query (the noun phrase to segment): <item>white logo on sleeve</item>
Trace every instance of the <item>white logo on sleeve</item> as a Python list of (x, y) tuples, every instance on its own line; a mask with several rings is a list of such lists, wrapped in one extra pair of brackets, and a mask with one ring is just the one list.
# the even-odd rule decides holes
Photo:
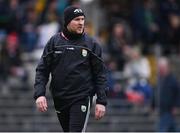
[(86, 112), (86, 106), (85, 105), (81, 105), (81, 110), (82, 112)]
[(86, 49), (82, 49), (82, 54), (85, 58), (87, 55), (87, 50)]

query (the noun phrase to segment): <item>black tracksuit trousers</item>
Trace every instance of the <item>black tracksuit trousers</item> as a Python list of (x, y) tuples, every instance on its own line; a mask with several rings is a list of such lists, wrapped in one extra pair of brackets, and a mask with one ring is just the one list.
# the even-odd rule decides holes
[(61, 112), (57, 111), (56, 110), (58, 118), (60, 123), (62, 127), (64, 132), (85, 132), (89, 116), (90, 112), (91, 100), (92, 102), (91, 98), (85, 98), (87, 99), (83, 99), (78, 101), (74, 103), (73, 104), (62, 111)]

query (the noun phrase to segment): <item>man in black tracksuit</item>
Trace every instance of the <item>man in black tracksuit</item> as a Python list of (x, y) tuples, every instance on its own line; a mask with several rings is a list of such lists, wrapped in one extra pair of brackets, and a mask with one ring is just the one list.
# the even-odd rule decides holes
[(84, 32), (84, 26), (85, 16), (83, 12), (80, 8), (71, 6), (65, 9), (64, 14), (64, 28), (62, 32), (55, 35), (51, 37), (44, 49), (44, 51), (36, 70), (35, 89), (34, 97), (36, 101), (36, 105), (39, 111), (44, 112), (47, 110), (47, 103), (45, 95), (46, 87), (49, 78), (49, 74), (51, 74), (52, 80), (51, 78), (50, 90), (54, 101), (55, 109), (62, 127), (64, 131), (77, 132), (85, 131), (86, 126), (89, 114), (92, 97), (96, 94), (97, 96), (95, 111), (95, 118), (99, 119), (103, 117), (105, 113), (105, 107), (107, 103), (107, 99), (106, 95), (105, 90), (107, 90), (106, 69), (101, 57), (101, 49), (97, 42), (88, 36)]

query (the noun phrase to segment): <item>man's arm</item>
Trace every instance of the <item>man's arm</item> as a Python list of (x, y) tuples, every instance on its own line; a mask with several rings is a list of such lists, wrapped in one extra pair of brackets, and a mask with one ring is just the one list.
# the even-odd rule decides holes
[(107, 98), (106, 91), (108, 90), (107, 81), (107, 71), (104, 63), (102, 59), (102, 51), (99, 45), (95, 41), (94, 43), (94, 47), (93, 52), (91, 56), (91, 62), (93, 78), (94, 85), (97, 97), (95, 111), (95, 118), (98, 119), (102, 118), (104, 116), (105, 112), (105, 107), (107, 103)]
[(52, 45), (52, 38), (51, 38), (46, 45), (44, 49), (43, 53), (36, 69), (35, 83), (34, 86), (35, 91), (34, 94), (34, 98), (36, 101), (36, 105), (39, 111), (43, 112), (47, 110), (47, 103), (45, 95), (46, 91), (46, 86), (49, 79), (50, 69), (51, 60), (52, 48), (51, 49)]

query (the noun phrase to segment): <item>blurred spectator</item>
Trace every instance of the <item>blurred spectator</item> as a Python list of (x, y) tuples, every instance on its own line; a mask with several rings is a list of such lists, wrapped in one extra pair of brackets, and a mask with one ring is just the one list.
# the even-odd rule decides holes
[[(110, 89), (108, 95), (109, 93), (109, 97), (113, 98), (126, 99), (126, 96), (124, 92), (123, 83), (122, 85), (120, 81), (121, 79), (121, 78), (119, 74), (118, 75), (117, 64), (114, 60), (115, 59), (110, 59), (107, 63), (108, 68), (109, 70), (107, 78), (108, 78), (108, 85)], [(118, 76), (118, 77), (116, 76), (117, 74)]]
[(38, 37), (37, 28), (37, 24), (38, 16), (37, 16), (38, 14), (36, 13), (34, 8), (28, 8), (26, 11), (26, 15), (24, 19), (25, 19), (24, 22), (24, 24), (22, 26), (21, 43), (22, 43), (23, 50), (26, 52), (32, 52), (36, 46)]
[(21, 22), (22, 18), (22, 9), (20, 5), (19, 4), (19, 0), (10, 0), (9, 3), (9, 7), (8, 12), (9, 10), (9, 15), (10, 19), (8, 24), (9, 26), (9, 32), (16, 32), (20, 33), (21, 31), (21, 26), (22, 22), (21, 24), (22, 20)]
[(137, 0), (138, 1), (135, 1), (134, 7), (132, 11), (132, 24), (135, 38), (137, 42), (142, 41), (144, 44), (142, 48), (143, 52), (148, 53), (153, 44), (159, 41), (159, 27), (158, 22), (159, 20), (157, 10), (156, 1), (154, 0), (145, 0), (141, 1)]
[(114, 17), (115, 18), (121, 18), (125, 19), (129, 21), (129, 17), (130, 19), (129, 15), (131, 12), (132, 1), (130, 0), (124, 0), (126, 1), (120, 0), (100, 0), (100, 6), (101, 4), (102, 8), (105, 8), (107, 14), (107, 18), (106, 18), (110, 24), (111, 25)]
[(0, 3), (0, 29), (3, 29), (7, 31), (8, 29), (8, 23), (10, 19), (10, 17), (8, 7), (8, 2), (3, 0), (1, 0)]
[(15, 32), (20, 33), (21, 31), (22, 17), (24, 12), (23, 11), (22, 5), (21, 7), (20, 4), (19, 0), (11, 0), (7, 1), (1, 0), (0, 3), (0, 29), (7, 30), (5, 31), (9, 33), (11, 32)]
[(179, 39), (180, 33), (180, 15), (172, 13), (168, 15), (168, 23), (167, 27), (162, 29), (161, 36), (162, 34), (161, 40), (163, 52), (163, 54), (169, 55), (170, 54), (179, 54), (180, 52), (180, 37)]
[(39, 28), (39, 32), (38, 45), (39, 48), (43, 48), (47, 41), (48, 40), (49, 40), (51, 36), (58, 32), (60, 30), (60, 26), (57, 20), (57, 17), (55, 13), (53, 12), (49, 13), (47, 13), (46, 19), (46, 23), (43, 24), (38, 27)]
[(41, 14), (44, 10), (46, 5), (46, 0), (36, 0), (35, 3), (35, 10), (37, 14)]
[(160, 30), (161, 37), (161, 41), (163, 52), (164, 55), (175, 54), (177, 54), (179, 51), (179, 47), (180, 43), (179, 42), (179, 38), (178, 36), (180, 35), (179, 32), (180, 26), (179, 22), (180, 8), (179, 4), (177, 0), (161, 0), (159, 6), (159, 12), (160, 24), (161, 32)]
[(171, 71), (170, 69), (170, 65), (167, 58), (163, 57), (160, 57), (158, 61), (159, 77), (159, 81), (157, 86), (158, 91), (156, 100), (159, 113), (159, 116), (158, 131), (163, 132), (173, 132), (177, 131), (177, 129), (175, 121), (174, 114), (177, 108), (176, 108), (179, 104), (180, 92), (180, 88), (179, 83), (174, 75)]
[(101, 28), (103, 29), (100, 29), (96, 37), (97, 40), (101, 46), (102, 50), (102, 57), (106, 63), (108, 61), (111, 59), (111, 55), (110, 55), (107, 43), (108, 36), (108, 32), (107, 29)]
[(93, 36), (95, 35), (95, 31), (93, 23), (90, 21), (86, 21), (85, 24), (85, 31), (88, 35)]
[(136, 80), (140, 78), (142, 78), (148, 80), (148, 79), (150, 76), (150, 68), (148, 59), (141, 54), (140, 48), (136, 47), (129, 47), (129, 49), (127, 51), (126, 55), (128, 56), (128, 60), (125, 65), (124, 71), (124, 75), (126, 78), (130, 78), (131, 79)]
[(57, 1), (56, 6), (56, 10), (58, 18), (58, 21), (60, 25), (63, 25), (63, 21), (62, 20), (63, 16), (63, 12), (65, 8), (69, 5), (70, 5), (70, 0), (55, 0)]
[(126, 92), (127, 98), (128, 100), (136, 105), (150, 105), (152, 98), (153, 91), (151, 86), (150, 85), (145, 79), (142, 79), (140, 80), (134, 85), (130, 88), (127, 88)]
[(124, 77), (127, 78), (127, 88), (126, 93), (130, 102), (132, 102), (136, 104), (140, 104), (149, 103), (152, 97), (152, 88), (149, 83), (148, 80), (150, 76), (150, 67), (149, 62), (147, 58), (142, 56), (139, 48), (133, 47), (135, 48), (130, 48), (127, 53), (129, 59), (125, 65), (124, 70)]
[[(7, 37), (4, 45), (0, 52), (1, 54), (1, 60), (0, 64), (2, 73), (1, 74), (1, 80), (3, 80), (3, 86), (13, 87), (14, 88), (19, 87), (23, 87), (19, 89), (26, 90), (27, 90), (27, 86), (28, 74), (24, 67), (23, 68), (23, 63), (21, 57), (21, 52), (19, 44), (19, 41), (17, 33), (13, 32), (15, 33), (10, 33)], [(3, 89), (2, 91), (4, 91), (1, 93), (5, 93), (9, 94), (9, 93), (6, 87), (6, 90)], [(12, 78), (13, 80), (13, 81), (11, 80)]]
[(167, 25), (168, 23), (169, 14), (180, 14), (180, 7), (178, 1), (179, 0), (160, 0), (160, 7), (159, 8), (160, 12), (160, 16), (162, 20), (162, 25)]
[(22, 62), (20, 58), (20, 48), (19, 46), (17, 33), (12, 33), (7, 36), (6, 41), (2, 48), (1, 52), (2, 56), (2, 62), (1, 60), (3, 71), (4, 69), (4, 75), (6, 78), (8, 74), (13, 74), (14, 72), (14, 67), (16, 66), (20, 66)]
[(118, 20), (120, 19), (116, 20), (112, 28), (112, 33), (111, 33), (109, 38), (108, 45), (109, 51), (113, 58), (115, 58), (117, 63), (118, 63), (118, 70), (122, 71), (124, 66), (125, 60), (124, 54), (124, 50), (126, 46), (131, 44), (132, 37), (131, 35), (131, 31), (129, 27), (125, 21), (123, 20)]
[(127, 97), (124, 90), (123, 86), (119, 83), (117, 83), (119, 82), (115, 83), (113, 87), (113, 91), (110, 92), (110, 97), (115, 98), (117, 98), (121, 100), (126, 100)]

